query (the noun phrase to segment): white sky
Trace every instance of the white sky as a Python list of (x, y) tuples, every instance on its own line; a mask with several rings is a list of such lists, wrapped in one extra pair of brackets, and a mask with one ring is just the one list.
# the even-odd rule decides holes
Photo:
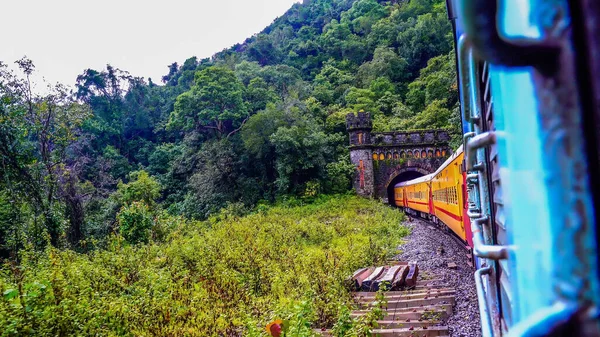
[(299, 0), (99, 0), (0, 0), (0, 60), (10, 65), (25, 55), (34, 61), (38, 77), (43, 76), (47, 82), (73, 85), (78, 75), (88, 68), (103, 69), (107, 63), (138, 76), (149, 77), (159, 84), (162, 76), (168, 73), (168, 65), (176, 61), (181, 65), (185, 59), (196, 55), (200, 60), (242, 41), (264, 28)]

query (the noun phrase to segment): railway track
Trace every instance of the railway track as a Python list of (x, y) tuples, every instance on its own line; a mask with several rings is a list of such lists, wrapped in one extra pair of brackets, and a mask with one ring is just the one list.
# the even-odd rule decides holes
[[(453, 313), (456, 291), (451, 287), (442, 283), (441, 279), (420, 280), (418, 276), (418, 269), (414, 263), (409, 264), (405, 262), (394, 262), (380, 271), (380, 267), (357, 271), (353, 277), (353, 281), (358, 279), (359, 287), (364, 285), (370, 276), (363, 273), (379, 274), (366, 286), (372, 289), (378, 287), (377, 282), (382, 282), (388, 270), (393, 270), (394, 266), (406, 267), (411, 270), (417, 269), (417, 274), (412, 275), (408, 273), (397, 272), (400, 279), (398, 283), (404, 290), (388, 291), (383, 293), (384, 300), (378, 305), (377, 292), (373, 291), (354, 291), (353, 295), (357, 309), (351, 313), (351, 317), (356, 318), (367, 314), (376, 306), (380, 306), (383, 311), (383, 318), (377, 321), (377, 325), (372, 331), (373, 336), (399, 337), (410, 336), (416, 337), (443, 336), (449, 336), (448, 326), (444, 325), (443, 321)], [(332, 336), (330, 330), (319, 331), (322, 336)]]

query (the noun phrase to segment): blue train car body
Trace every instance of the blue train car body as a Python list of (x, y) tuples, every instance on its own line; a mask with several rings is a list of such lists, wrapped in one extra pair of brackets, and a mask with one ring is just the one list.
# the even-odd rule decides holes
[(600, 2), (593, 0), (447, 0), (448, 13), (454, 29), (463, 129), (469, 200), (469, 216), (474, 227), (484, 233), (481, 247), (474, 247), (477, 269), (475, 274), (481, 315), (483, 336), (600, 336), (600, 294), (598, 246), (599, 197), (600, 61)]

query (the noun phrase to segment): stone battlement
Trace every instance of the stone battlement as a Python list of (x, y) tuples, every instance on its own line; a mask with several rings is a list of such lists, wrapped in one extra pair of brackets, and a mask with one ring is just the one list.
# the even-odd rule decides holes
[(371, 133), (371, 145), (384, 146), (388, 145), (393, 146), (419, 145), (428, 144), (445, 143), (450, 140), (450, 136), (447, 130), (440, 129), (436, 130), (408, 131), (385, 132), (379, 133)]
[(355, 115), (354, 113), (350, 113), (346, 115), (346, 124), (347, 130), (362, 130), (360, 129), (368, 130), (372, 130), (372, 123), (370, 113), (366, 112), (359, 112)]

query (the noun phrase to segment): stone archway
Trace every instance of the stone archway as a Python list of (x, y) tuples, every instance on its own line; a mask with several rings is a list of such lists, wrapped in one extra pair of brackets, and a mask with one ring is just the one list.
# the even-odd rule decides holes
[(399, 183), (405, 181), (411, 180), (432, 173), (427, 170), (420, 167), (413, 167), (403, 167), (393, 172), (390, 176), (385, 185), (385, 187), (387, 194), (387, 199), (389, 204), (394, 205), (394, 186)]

